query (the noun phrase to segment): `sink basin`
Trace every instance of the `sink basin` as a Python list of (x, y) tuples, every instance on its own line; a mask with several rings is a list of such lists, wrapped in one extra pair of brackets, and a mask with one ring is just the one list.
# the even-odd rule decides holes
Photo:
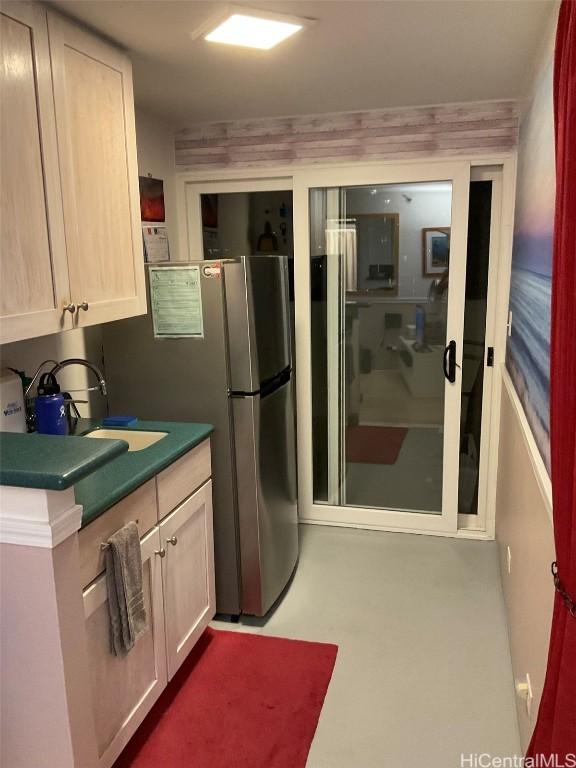
[(142, 450), (156, 443), (166, 437), (167, 432), (147, 431), (116, 429), (105, 429), (96, 429), (84, 435), (84, 437), (102, 439), (120, 439), (126, 441), (129, 446), (128, 451), (131, 452)]

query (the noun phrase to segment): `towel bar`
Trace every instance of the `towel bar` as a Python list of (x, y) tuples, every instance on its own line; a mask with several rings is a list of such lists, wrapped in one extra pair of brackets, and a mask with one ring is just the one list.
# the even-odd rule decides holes
[[(101, 542), (100, 544), (100, 548), (102, 551), (106, 550), (109, 545), (108, 542)], [(132, 522), (135, 522), (138, 526), (139, 522), (139, 519), (136, 519)]]

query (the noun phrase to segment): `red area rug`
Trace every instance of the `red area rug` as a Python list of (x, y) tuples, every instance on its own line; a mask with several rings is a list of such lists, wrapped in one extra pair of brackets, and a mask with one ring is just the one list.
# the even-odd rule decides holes
[(346, 430), (346, 461), (352, 463), (382, 464), (389, 465), (395, 464), (408, 430), (400, 427), (361, 426), (349, 426)]
[(304, 768), (337, 655), (337, 646), (263, 636), (238, 632), (218, 631), (208, 628), (116, 763), (113, 768), (276, 768)]

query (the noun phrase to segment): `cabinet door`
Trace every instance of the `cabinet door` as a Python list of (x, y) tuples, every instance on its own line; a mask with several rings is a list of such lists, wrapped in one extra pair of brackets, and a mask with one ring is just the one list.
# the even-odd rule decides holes
[(0, 166), (2, 170), (0, 201), (0, 343), (53, 333), (72, 327), (72, 316), (62, 308), (69, 302), (68, 276), (60, 188), (50, 65), (47, 34), (46, 12), (42, 7), (26, 3), (2, 3), (0, 14), (0, 141)]
[(212, 487), (209, 481), (185, 501), (160, 524), (161, 545), (167, 553), (162, 562), (168, 679), (172, 678), (214, 615), (215, 603), (212, 508)]
[(48, 21), (61, 177), (71, 296), (79, 308), (75, 316), (76, 325), (82, 326), (105, 322), (144, 313), (146, 308), (142, 238), (139, 209), (139, 197), (131, 65), (129, 59), (119, 50), (56, 14), (48, 12)]
[(141, 540), (145, 603), (150, 625), (149, 631), (140, 638), (132, 650), (125, 657), (116, 657), (110, 650), (109, 623), (105, 573), (84, 591), (84, 605), (88, 644), (88, 655), (91, 680), (93, 709), (99, 754), (99, 768), (109, 768), (125, 746), (164, 688), (167, 683), (160, 557), (156, 554), (160, 547), (159, 531), (157, 527)]

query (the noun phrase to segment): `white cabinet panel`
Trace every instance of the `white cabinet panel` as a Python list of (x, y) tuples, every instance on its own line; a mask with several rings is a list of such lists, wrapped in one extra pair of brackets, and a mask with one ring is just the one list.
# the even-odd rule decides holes
[(142, 314), (147, 310), (140, 215), (131, 63), (125, 54), (85, 29), (36, 3), (3, 1), (0, 13), (0, 164), (3, 172), (0, 199), (0, 320), (0, 344)]
[(104, 322), (143, 313), (146, 307), (136, 151), (131, 62), (122, 52), (59, 15), (49, 12), (48, 23), (53, 73), (54, 95), (71, 294), (79, 308), (74, 321), (81, 326)]
[(215, 613), (212, 511), (212, 485), (210, 480), (185, 501), (160, 524), (161, 547), (167, 551), (162, 563), (168, 676), (171, 679)]
[(149, 631), (139, 639), (132, 650), (123, 657), (114, 656), (111, 649), (105, 573), (84, 591), (84, 603), (86, 627), (88, 642), (88, 660), (91, 679), (93, 708), (98, 746), (99, 768), (109, 768), (127, 743), (164, 688), (167, 682), (162, 592), (161, 558), (157, 554), (160, 548), (159, 528), (154, 528), (141, 542), (143, 566), (143, 584), (146, 608), (150, 626)]
[(46, 333), (52, 333), (72, 327), (72, 316), (62, 308), (69, 298), (68, 276), (61, 201), (46, 18), (45, 9), (28, 3), (3, 3), (0, 15), (0, 104), (0, 165), (2, 172), (0, 203), (0, 287), (1, 343)]

